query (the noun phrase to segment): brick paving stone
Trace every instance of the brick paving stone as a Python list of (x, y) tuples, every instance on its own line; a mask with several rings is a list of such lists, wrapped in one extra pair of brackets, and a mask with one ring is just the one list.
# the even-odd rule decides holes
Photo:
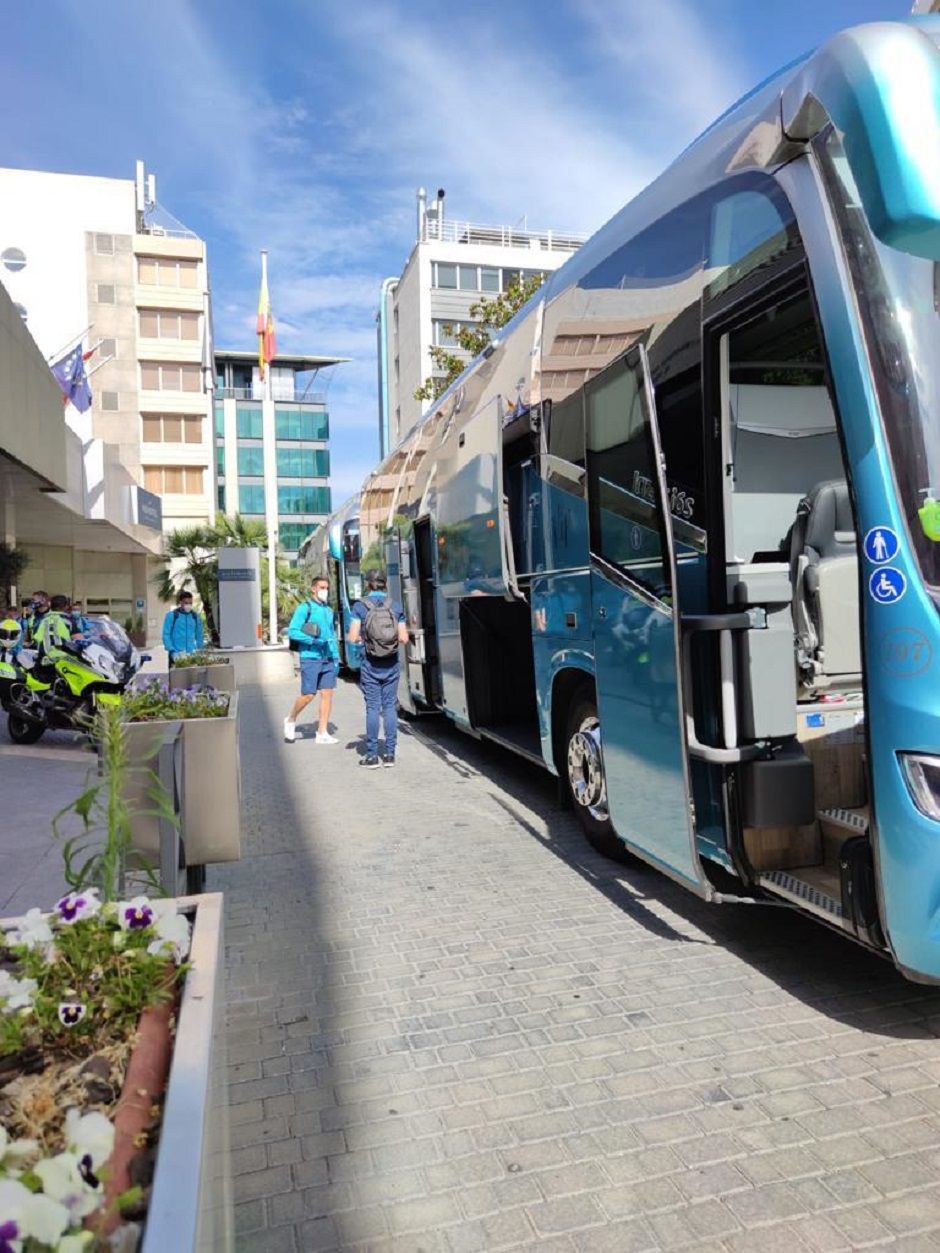
[(342, 744), (326, 750), (307, 737), (285, 746), (278, 727), (295, 689), (291, 680), (242, 687), (243, 861), (210, 870), (209, 888), (226, 892), (230, 1106), (239, 1250), (450, 1253), (533, 1248), (542, 1253), (643, 1253), (676, 1248), (708, 1253), (839, 1250), (892, 1245), (917, 1253), (940, 1245), (940, 995), (905, 982), (887, 965), (795, 914), (706, 905), (647, 868), (605, 862), (586, 845), (572, 814), (557, 810), (551, 777), (434, 719), (403, 726), (397, 769), (360, 778), (355, 750), (363, 715), (357, 688), (341, 682), (333, 711)]

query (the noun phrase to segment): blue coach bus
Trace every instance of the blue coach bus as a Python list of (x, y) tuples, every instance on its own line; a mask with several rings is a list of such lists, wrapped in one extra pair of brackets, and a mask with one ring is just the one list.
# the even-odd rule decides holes
[(890, 957), (910, 979), (940, 981), (940, 61), (940, 19), (930, 17), (851, 28), (742, 99), (558, 270), (365, 483), (357, 507), (363, 547), (387, 541), (389, 574), (413, 629), (403, 662), (402, 705), (442, 711), (468, 732), (502, 743), (558, 774), (590, 840), (603, 851), (640, 857), (703, 897), (720, 903), (771, 898), (806, 912)]
[(346, 638), (351, 620), (351, 609), (362, 593), (362, 581), (359, 564), (360, 550), (358, 509), (360, 499), (356, 496), (348, 500), (304, 541), (298, 553), (299, 562), (312, 577), (324, 573), (329, 579), (330, 601), (335, 617), (341, 667), (351, 672), (358, 672), (360, 666), (361, 644), (349, 644)]

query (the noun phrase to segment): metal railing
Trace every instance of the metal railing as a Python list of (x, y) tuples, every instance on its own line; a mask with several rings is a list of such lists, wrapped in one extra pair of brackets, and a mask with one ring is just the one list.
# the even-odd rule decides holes
[(437, 241), (462, 244), (489, 245), (530, 249), (534, 251), (557, 251), (574, 252), (585, 242), (588, 236), (550, 231), (531, 231), (509, 226), (490, 226), (449, 219), (441, 221), (431, 217), (425, 217), (421, 242)]
[[(276, 389), (272, 397), (275, 404), (282, 403), (300, 403), (325, 406), (327, 397), (325, 393), (310, 393), (298, 387), (289, 391), (285, 389)], [(257, 387), (220, 387), (216, 386), (213, 390), (213, 394), (216, 399), (252, 400), (260, 402), (264, 398), (261, 386)]]

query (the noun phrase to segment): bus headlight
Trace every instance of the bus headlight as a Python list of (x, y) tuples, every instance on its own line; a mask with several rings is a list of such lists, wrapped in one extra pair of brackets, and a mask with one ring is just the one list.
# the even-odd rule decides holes
[(925, 754), (907, 753), (899, 753), (898, 756), (907, 786), (915, 805), (922, 814), (935, 821), (940, 822), (940, 757)]

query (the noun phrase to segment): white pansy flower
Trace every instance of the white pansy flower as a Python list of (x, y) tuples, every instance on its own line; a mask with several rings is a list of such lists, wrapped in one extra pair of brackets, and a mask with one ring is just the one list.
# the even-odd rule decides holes
[(4, 1127), (0, 1124), (0, 1169), (12, 1170), (21, 1167), (21, 1160), (34, 1155), (38, 1150), (37, 1141), (28, 1139), (12, 1140)]
[(117, 919), (122, 930), (142, 930), (152, 925), (155, 915), (154, 906), (146, 896), (138, 896), (130, 900), (118, 902), (117, 907)]
[(72, 1224), (80, 1225), (83, 1219), (99, 1208), (103, 1195), (99, 1188), (87, 1182), (81, 1168), (79, 1159), (74, 1153), (62, 1153), (38, 1162), (33, 1169), (41, 1181), (45, 1195), (51, 1198), (65, 1208)]
[(33, 998), (38, 986), (36, 980), (30, 979), (17, 980), (6, 970), (0, 970), (0, 1008), (10, 1011), (30, 1008), (33, 1003)]
[(69, 924), (96, 916), (101, 911), (101, 904), (97, 894), (97, 889), (90, 888), (83, 891), (69, 893), (58, 901), (55, 908), (58, 919), (61, 923)]
[(175, 912), (163, 912), (157, 917), (154, 928), (159, 938), (147, 946), (150, 954), (172, 956), (177, 963), (185, 959), (189, 952), (191, 931), (189, 922), (184, 916)]
[(68, 1151), (80, 1159), (87, 1155), (90, 1159), (92, 1168), (96, 1170), (105, 1164), (112, 1153), (115, 1135), (114, 1127), (107, 1117), (98, 1111), (82, 1115), (75, 1109), (71, 1109), (66, 1113), (65, 1132), (65, 1142)]
[(86, 1232), (71, 1234), (62, 1238), (55, 1247), (55, 1253), (83, 1253), (95, 1238), (92, 1232)]
[(69, 1211), (64, 1206), (48, 1196), (32, 1192), (17, 1180), (0, 1178), (0, 1237), (13, 1249), (18, 1251), (25, 1240), (32, 1239), (44, 1245), (54, 1246), (70, 1224)]
[(30, 949), (51, 943), (53, 939), (53, 934), (46, 915), (37, 908), (32, 908), (20, 921), (19, 927), (7, 934), (7, 941), (12, 945), (22, 945)]

